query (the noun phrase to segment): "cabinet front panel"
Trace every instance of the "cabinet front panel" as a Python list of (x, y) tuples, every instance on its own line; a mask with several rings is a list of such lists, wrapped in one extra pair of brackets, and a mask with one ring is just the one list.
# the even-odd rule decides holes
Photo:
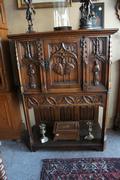
[(106, 102), (106, 95), (104, 94), (67, 94), (62, 95), (58, 94), (59, 95), (50, 94), (48, 95), (33, 95), (25, 96), (26, 104), (27, 104), (29, 109), (33, 108), (35, 116), (35, 122), (38, 126), (40, 123), (40, 122), (45, 121), (43, 122), (53, 123), (56, 121), (70, 121), (93, 120), (97, 121), (98, 119), (99, 113), (98, 115), (99, 107), (101, 107), (105, 108), (104, 105)]
[(8, 103), (7, 98), (3, 97), (5, 98), (0, 97), (0, 123), (1, 121), (0, 125), (0, 129), (12, 128), (11, 117), (10, 116), (9, 107)]
[(81, 84), (82, 76), (81, 67), (80, 48), (80, 38), (75, 38), (71, 37), (71, 38), (62, 38), (46, 40), (45, 43), (45, 55), (46, 59), (48, 62), (48, 67), (46, 70), (46, 82), (47, 90), (51, 92), (64, 91), (72, 91), (74, 87), (75, 88), (79, 90), (81, 89)]
[(0, 139), (15, 139), (19, 137), (20, 137), (21, 133), (21, 119), (20, 110), (18, 104), (18, 100), (16, 95), (11, 93), (1, 93), (0, 96)]
[(30, 123), (33, 128), (36, 127), (38, 128), (38, 132), (40, 135), (40, 132), (39, 127), (41, 123), (45, 123), (47, 127), (47, 133), (53, 133), (54, 126), (55, 122), (59, 121), (63, 122), (79, 122), (80, 128), (80, 138), (85, 138), (88, 134), (89, 128), (92, 128), (92, 133), (93, 131), (96, 139), (99, 135), (99, 139), (101, 139), (101, 136), (103, 124), (103, 118), (105, 114), (105, 109), (106, 95), (104, 94), (100, 94), (96, 93), (98, 94), (78, 94), (72, 95), (74, 94), (54, 95), (50, 94), (45, 96), (43, 95), (34, 95), (26, 96), (25, 99), (27, 105), (29, 109), (30, 117)]
[(85, 105), (87, 106), (78, 106), (77, 108), (73, 106), (68, 107), (64, 106), (60, 107), (53, 108), (55, 107), (42, 107), (36, 108), (34, 109), (35, 119), (36, 125), (38, 125), (42, 122), (51, 123), (49, 124), (54, 124), (55, 121), (89, 121), (87, 120), (97, 121), (98, 115), (98, 106), (91, 106)]
[(108, 43), (109, 42), (108, 37), (98, 37), (100, 36), (95, 37), (83, 38), (83, 88), (84, 90), (93, 91), (103, 91), (107, 90), (108, 86), (108, 69), (109, 67), (108, 46), (109, 48)]
[(44, 56), (43, 47), (43, 43), (41, 40), (37, 39), (31, 40), (27, 39), (27, 40), (20, 41), (16, 43), (17, 48), (18, 62), (18, 70), (20, 75), (21, 83), (22, 86), (24, 91), (28, 92), (31, 91), (41, 91), (41, 88), (45, 89), (44, 84), (45, 86), (44, 79), (44, 71), (43, 73), (44, 65)]

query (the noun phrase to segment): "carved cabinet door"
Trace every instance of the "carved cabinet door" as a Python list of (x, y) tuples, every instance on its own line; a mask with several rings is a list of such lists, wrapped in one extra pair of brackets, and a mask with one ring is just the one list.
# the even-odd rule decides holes
[(16, 53), (18, 60), (18, 64), (19, 78), (21, 82), (20, 83), (22, 88), (24, 92), (32, 92), (36, 91), (41, 92), (42, 88), (44, 89), (45, 88), (44, 85), (45, 85), (44, 80), (44, 71), (43, 73), (44, 66), (44, 62), (43, 64), (44, 58), (43, 45), (43, 41), (42, 41), (38, 39), (24, 39), (20, 41), (17, 41), (16, 44)]
[(46, 64), (47, 62), (46, 71), (46, 82), (47, 90), (50, 92), (58, 92), (58, 91), (62, 92), (62, 89), (65, 93), (65, 91), (69, 92), (74, 90), (79, 91), (80, 91), (81, 87), (82, 74), (81, 69), (80, 49), (80, 39), (78, 38), (73, 37), (65, 38), (66, 37), (60, 38), (60, 36), (57, 40), (55, 39), (49, 39), (45, 41), (45, 50), (46, 48), (45, 54)]
[(83, 64), (83, 90), (88, 91), (106, 91), (108, 87), (109, 61), (108, 53), (109, 49), (108, 42), (109, 44), (109, 38), (107, 37), (88, 37), (82, 39), (83, 57), (82, 56)]

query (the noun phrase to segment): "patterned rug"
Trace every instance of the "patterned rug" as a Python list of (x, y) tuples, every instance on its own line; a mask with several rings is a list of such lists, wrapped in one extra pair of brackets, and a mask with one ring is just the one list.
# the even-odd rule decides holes
[(80, 158), (78, 159), (47, 159), (43, 160), (43, 164), (41, 173), (41, 177), (40, 180), (120, 180), (120, 158)]

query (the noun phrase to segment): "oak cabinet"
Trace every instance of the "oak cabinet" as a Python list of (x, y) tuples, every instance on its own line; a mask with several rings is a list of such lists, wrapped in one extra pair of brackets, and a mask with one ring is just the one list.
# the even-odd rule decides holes
[[(28, 141), (29, 147), (33, 150), (40, 148), (74, 149), (90, 149), (103, 150), (104, 146), (105, 125), (106, 121), (108, 92), (109, 88), (109, 79), (110, 57), (110, 35), (116, 32), (118, 29), (104, 29), (102, 30), (81, 30), (45, 32), (38, 33), (22, 34), (10, 35), (9, 37), (11, 48), (11, 53), (15, 52), (16, 56), (13, 60), (13, 63), (17, 70), (14, 76), (17, 78), (16, 82), (22, 96), (27, 128), (28, 130)], [(67, 140), (54, 141), (54, 127), (57, 122), (68, 122), (68, 126), (73, 122), (77, 122), (79, 125), (79, 132), (77, 133), (80, 137), (75, 140), (71, 139)], [(46, 124), (46, 135), (49, 140), (45, 143), (41, 143), (41, 133), (39, 127), (42, 123)]]
[(0, 123), (1, 121), (0, 126), (0, 139), (15, 139), (20, 138), (21, 128), (21, 121), (19, 120), (20, 116), (19, 106), (18, 105), (18, 100), (17, 95), (16, 95), (12, 93), (0, 93)]
[(7, 33), (8, 33), (6, 20), (5, 13), (4, 5), (2, 0), (0, 0), (0, 140), (7, 139), (15, 139), (20, 138), (21, 134), (21, 119), (19, 103), (18, 98), (16, 94), (14, 89), (14, 85), (12, 71), (11, 60), (10, 56), (9, 43), (7, 37)]

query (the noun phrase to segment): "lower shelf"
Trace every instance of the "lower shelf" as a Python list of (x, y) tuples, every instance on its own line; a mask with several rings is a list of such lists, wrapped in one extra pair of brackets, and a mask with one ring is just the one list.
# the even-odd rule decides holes
[[(85, 131), (85, 127), (83, 125), (83, 127), (81, 126), (80, 132), (81, 132), (79, 140), (60, 140), (54, 141), (54, 135), (51, 133), (46, 133), (46, 135), (48, 138), (49, 139), (48, 142), (44, 143), (41, 143), (40, 131), (39, 127), (34, 126), (32, 129), (33, 131), (33, 136), (34, 141), (31, 143), (29, 143), (29, 135), (26, 141), (27, 146), (33, 151), (45, 149), (48, 150), (94, 150), (103, 151), (104, 149), (104, 144), (102, 140), (101, 131), (101, 129), (99, 125), (97, 123), (94, 127), (93, 133), (95, 138), (92, 140), (87, 140), (83, 137), (89, 133)], [(50, 132), (52, 132), (51, 130)]]
[(79, 141), (78, 142), (74, 141), (69, 141), (71, 142), (66, 141), (62, 141), (56, 142), (50, 141), (48, 142), (44, 144), (43, 144), (40, 142), (34, 143), (32, 146), (33, 151), (40, 150), (40, 149), (55, 150), (94, 150), (103, 151), (104, 149), (103, 145), (102, 144), (102, 143), (95, 141), (96, 142), (83, 143)]

